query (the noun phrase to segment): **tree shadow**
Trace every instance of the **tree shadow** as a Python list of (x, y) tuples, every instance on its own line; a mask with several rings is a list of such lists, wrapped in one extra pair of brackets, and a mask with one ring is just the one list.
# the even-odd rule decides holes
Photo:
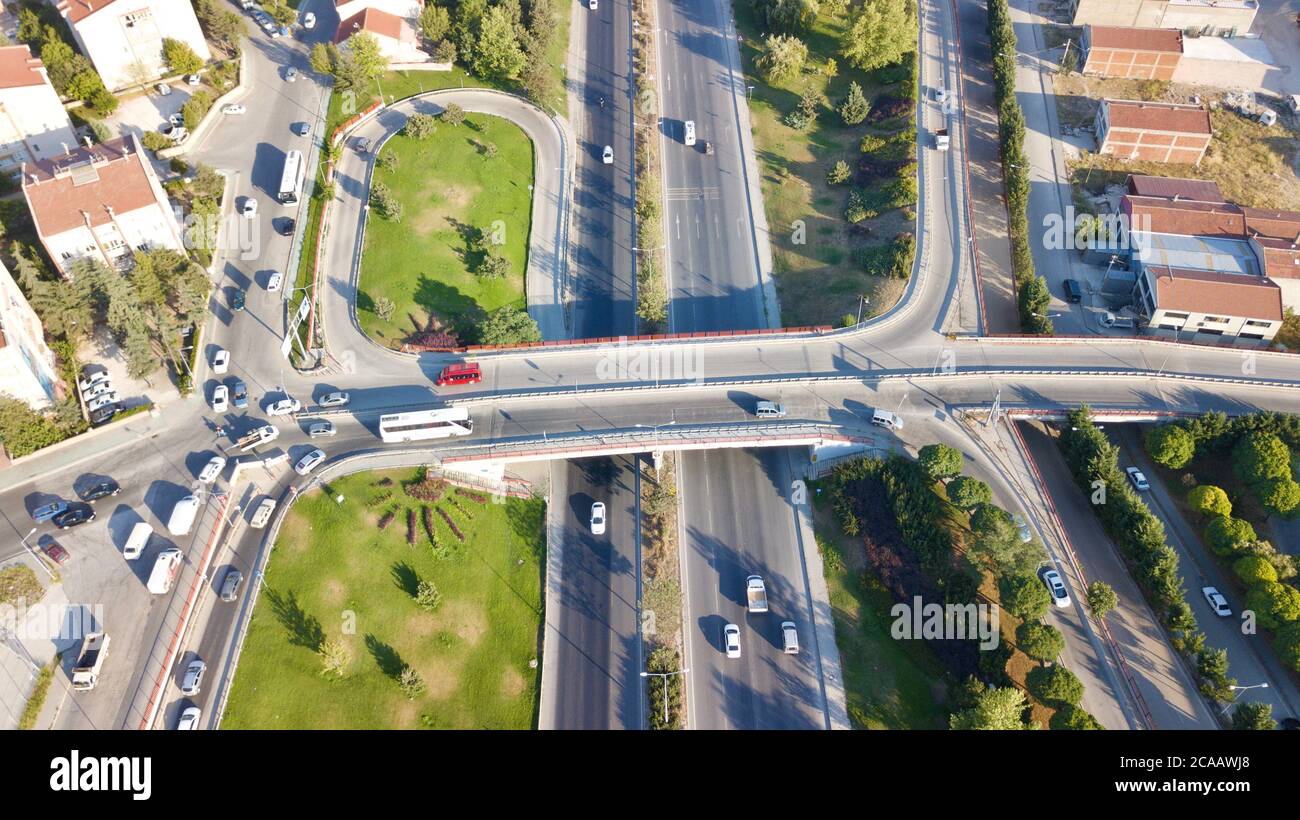
[(319, 620), (305, 611), (299, 603), (295, 593), (291, 592), (282, 594), (268, 587), (265, 592), (271, 604), (273, 614), (289, 634), (291, 644), (307, 648), (314, 652), (319, 650), (324, 641), (324, 634)]
[(540, 498), (517, 499), (511, 498), (506, 501), (506, 511), (507, 519), (513, 533), (526, 544), (530, 551), (539, 561), (544, 558), (546, 548), (545, 525), (545, 501)]
[(371, 633), (367, 633), (365, 637), (365, 644), (375, 661), (380, 671), (386, 676), (395, 680), (399, 677), (405, 665), (400, 655), (392, 646), (381, 641)]
[(391, 572), (395, 585), (409, 596), (414, 598), (417, 592), (420, 579), (415, 569), (406, 562), (399, 562), (392, 565)]

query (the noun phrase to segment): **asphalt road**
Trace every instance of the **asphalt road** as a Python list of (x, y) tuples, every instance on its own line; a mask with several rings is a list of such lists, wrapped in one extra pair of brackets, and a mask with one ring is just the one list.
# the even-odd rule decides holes
[[(551, 462), (551, 515), (561, 530), (548, 538), (549, 549), (560, 553), (549, 558), (561, 568), (556, 579), (549, 578), (546, 594), (547, 646), (546, 663), (554, 665), (543, 695), (541, 727), (559, 729), (642, 729), (643, 722), (642, 650), (638, 625), (640, 578), (638, 526), (639, 508), (636, 455)], [(598, 501), (607, 505), (605, 534), (594, 535), (590, 525), (591, 506)]]

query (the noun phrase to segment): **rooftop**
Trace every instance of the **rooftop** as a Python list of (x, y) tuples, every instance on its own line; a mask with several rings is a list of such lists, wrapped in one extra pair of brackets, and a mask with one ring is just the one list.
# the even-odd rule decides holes
[(29, 47), (24, 44), (0, 47), (0, 89), (43, 85), (47, 81), (41, 70), (43, 65), (40, 59), (32, 56)]
[(1203, 106), (1167, 103), (1105, 99), (1102, 104), (1108, 109), (1110, 127), (1131, 128), (1145, 130), (1205, 135), (1212, 134), (1209, 112)]
[(1259, 263), (1248, 242), (1242, 239), (1232, 239), (1134, 231), (1131, 235), (1131, 241), (1135, 251), (1135, 257), (1147, 266), (1168, 267), (1199, 271), (1213, 271), (1229, 275), (1256, 277), (1260, 275)]
[(116, 2), (116, 0), (60, 0), (56, 5), (57, 10), (71, 23), (76, 23), (96, 12)]
[(1223, 37), (1206, 36), (1187, 38), (1184, 42), (1183, 52), (1188, 59), (1216, 60), (1274, 65), (1273, 54), (1263, 40), (1256, 37)]
[(1189, 200), (1213, 203), (1222, 203), (1226, 202), (1218, 186), (1214, 181), (1183, 178), (1162, 177), (1134, 174), (1128, 178), (1127, 185), (1129, 193), (1139, 196), (1180, 200)]
[(394, 39), (401, 39), (402, 35), (403, 22), (402, 18), (374, 8), (366, 8), (345, 20), (341, 21), (334, 39), (335, 44), (339, 44), (358, 31), (364, 31)]
[(1117, 48), (1147, 51), (1181, 53), (1184, 49), (1182, 31), (1170, 29), (1089, 25), (1088, 30), (1089, 43), (1092, 47)]
[(154, 190), (144, 157), (137, 143), (131, 138), (121, 138), (88, 148), (83, 147), (55, 158), (24, 165), (22, 178), (23, 190), (38, 230), (42, 236), (50, 236), (90, 224), (97, 226), (109, 223), (113, 214), (123, 214), (156, 204)]
[(1212, 311), (1226, 315), (1276, 321), (1281, 321), (1283, 317), (1281, 290), (1275, 283), (1262, 276), (1245, 276), (1212, 271), (1189, 270), (1172, 267), (1152, 266), (1147, 269), (1155, 284), (1157, 306), (1161, 309), (1194, 312)]
[(1121, 209), (1128, 215), (1133, 230), (1169, 234), (1197, 235), (1244, 239), (1246, 235), (1246, 220), (1241, 208), (1231, 203), (1198, 201), (1125, 195), (1122, 200)]

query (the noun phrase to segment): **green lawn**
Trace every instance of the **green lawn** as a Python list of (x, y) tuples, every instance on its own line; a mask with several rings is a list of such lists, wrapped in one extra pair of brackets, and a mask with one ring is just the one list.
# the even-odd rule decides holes
[[(357, 306), (362, 328), (379, 342), (394, 346), (416, 330), (454, 328), (464, 334), (482, 314), (507, 304), (525, 309), (524, 283), (531, 215), (533, 145), (521, 129), (504, 119), (472, 113), (459, 128), (440, 124), (433, 136), (421, 141), (398, 134), (386, 143), (381, 154), (394, 154), (398, 162), (391, 172), (377, 166), (373, 182), (389, 186), (405, 209), (400, 223), (386, 220), (373, 211), (367, 227), (360, 272)], [(474, 255), (467, 252), (466, 232), (473, 227), (491, 233), (500, 225), (504, 244), (490, 250), (511, 262), (511, 274), (497, 279), (483, 279), (473, 273)], [(375, 301), (383, 295), (398, 307), (387, 323), (372, 311)], [(498, 154), (490, 158), (483, 146), (495, 144)]]
[[(415, 470), (396, 470), (347, 476), (297, 502), (278, 538), (247, 636), (223, 724), (224, 728), (534, 728), (541, 670), (528, 665), (540, 656), (544, 503), (540, 500), (511, 500), (500, 506), (451, 491), (431, 505), (435, 537), (452, 555), (435, 557), (421, 521), (420, 503), (404, 494), (403, 485), (417, 477)], [(325, 676), (316, 649), (322, 641), (342, 639), (351, 656), (343, 677)], [(412, 592), (421, 580), (433, 580), (444, 599), (432, 614), (416, 606)], [(423, 695), (408, 701), (396, 680), (404, 664), (417, 670), (428, 687)], [(416, 545), (407, 545), (406, 510), (416, 509)], [(462, 544), (437, 512), (440, 507), (450, 515), (467, 540)], [(377, 528), (381, 517), (390, 510), (398, 513), (385, 530)], [(343, 634), (349, 619), (356, 621), (352, 634)]]
[(846, 693), (847, 707), (853, 727), (861, 729), (941, 729), (947, 726), (948, 709), (945, 705), (947, 672), (921, 641), (898, 641), (890, 636), (892, 601), (889, 594), (863, 566), (863, 561), (853, 555), (862, 548), (842, 533), (829, 502), (816, 505), (814, 520), (832, 607)]

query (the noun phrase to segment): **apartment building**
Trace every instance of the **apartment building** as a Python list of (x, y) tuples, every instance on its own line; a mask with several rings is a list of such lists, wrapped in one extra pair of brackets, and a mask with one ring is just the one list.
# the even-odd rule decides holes
[(52, 85), (40, 60), (32, 56), (28, 45), (0, 47), (0, 172), (16, 176), (24, 163), (50, 158), (68, 152), (78, 143), (69, 117)]
[(1106, 99), (1102, 101), (1095, 118), (1094, 125), (1099, 153), (1114, 155), (1123, 159), (1172, 163), (1199, 164), (1209, 146), (1212, 135), (1209, 112), (1203, 106), (1168, 103)]
[(47, 406), (58, 397), (58, 378), (55, 357), (45, 341), (43, 328), (40, 320), (6, 267), (0, 261), (0, 392), (25, 402), (37, 409)]
[(108, 88), (115, 90), (159, 77), (166, 72), (162, 57), (162, 42), (165, 37), (187, 43), (204, 62), (210, 60), (211, 56), (191, 3), (186, 0), (56, 0), (55, 6), (67, 23), (80, 49), (90, 60)]

